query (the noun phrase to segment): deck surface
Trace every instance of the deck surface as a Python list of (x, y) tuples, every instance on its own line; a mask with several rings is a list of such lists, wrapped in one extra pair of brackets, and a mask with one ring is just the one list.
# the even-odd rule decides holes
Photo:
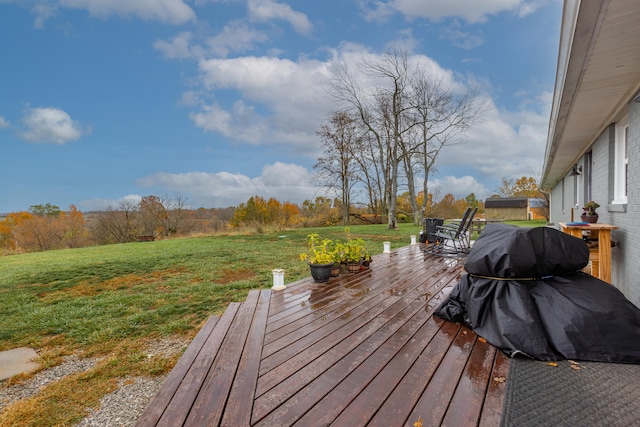
[(433, 312), (460, 278), (463, 260), (424, 254), (423, 245), (412, 245), (375, 257), (369, 269), (358, 273), (341, 275), (324, 284), (316, 284), (309, 278), (290, 284), (282, 291), (260, 290), (251, 291), (245, 303), (232, 303), (222, 316), (212, 318), (205, 324), (138, 421), (137, 426), (289, 426), (412, 426), (420, 420), (424, 426), (494, 426), (500, 423), (509, 359), (466, 327), (434, 317)]

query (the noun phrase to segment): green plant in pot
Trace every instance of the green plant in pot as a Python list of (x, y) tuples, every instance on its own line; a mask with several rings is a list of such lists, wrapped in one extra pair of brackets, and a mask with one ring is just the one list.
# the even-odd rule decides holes
[(334, 243), (329, 239), (323, 239), (321, 240), (319, 235), (315, 233), (307, 235), (308, 250), (300, 254), (300, 260), (308, 262), (312, 276), (316, 282), (327, 282), (331, 276), (331, 270), (334, 264)]
[(347, 260), (346, 262), (346, 248), (344, 243), (340, 241), (335, 241), (333, 248), (333, 259), (334, 265), (332, 271), (332, 276), (338, 276), (341, 270), (342, 265), (346, 267)]
[(369, 267), (372, 260), (372, 257), (370, 253), (365, 248), (365, 253), (363, 259), (363, 264), (365, 267)]
[(360, 238), (356, 239), (350, 239), (346, 242), (345, 247), (345, 258), (348, 268), (350, 272), (356, 272), (360, 270), (360, 266), (365, 257), (366, 253), (365, 243), (363, 239)]
[(582, 221), (590, 223), (596, 223), (599, 217), (599, 216), (596, 210), (600, 205), (594, 201), (589, 201), (584, 204), (583, 207), (584, 212), (582, 213), (581, 218)]

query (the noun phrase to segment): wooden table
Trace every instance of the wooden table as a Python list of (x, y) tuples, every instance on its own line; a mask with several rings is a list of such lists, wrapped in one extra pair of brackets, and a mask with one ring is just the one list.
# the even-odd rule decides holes
[[(611, 230), (618, 229), (618, 227), (613, 225), (595, 223), (584, 226), (576, 225), (569, 225), (566, 223), (560, 223), (563, 232), (579, 238), (583, 238), (583, 231), (590, 231), (590, 238), (597, 240), (597, 248), (589, 251), (597, 263), (597, 268), (592, 268), (592, 275), (599, 278), (604, 281), (611, 283)], [(592, 266), (595, 266), (595, 262), (592, 262)]]

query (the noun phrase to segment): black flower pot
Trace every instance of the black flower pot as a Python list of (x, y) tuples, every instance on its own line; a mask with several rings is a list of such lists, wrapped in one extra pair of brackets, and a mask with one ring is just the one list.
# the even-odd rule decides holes
[(309, 264), (311, 274), (315, 282), (326, 282), (330, 279), (331, 275), (331, 271), (334, 264), (332, 262), (327, 264)]

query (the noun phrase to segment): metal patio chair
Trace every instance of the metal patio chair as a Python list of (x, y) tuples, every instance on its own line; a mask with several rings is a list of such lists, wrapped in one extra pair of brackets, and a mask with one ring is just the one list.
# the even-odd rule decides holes
[(438, 255), (449, 256), (464, 256), (470, 251), (471, 245), (469, 230), (478, 208), (468, 208), (459, 224), (452, 226), (451, 224), (438, 226), (435, 233), (436, 241), (433, 246), (425, 251)]

